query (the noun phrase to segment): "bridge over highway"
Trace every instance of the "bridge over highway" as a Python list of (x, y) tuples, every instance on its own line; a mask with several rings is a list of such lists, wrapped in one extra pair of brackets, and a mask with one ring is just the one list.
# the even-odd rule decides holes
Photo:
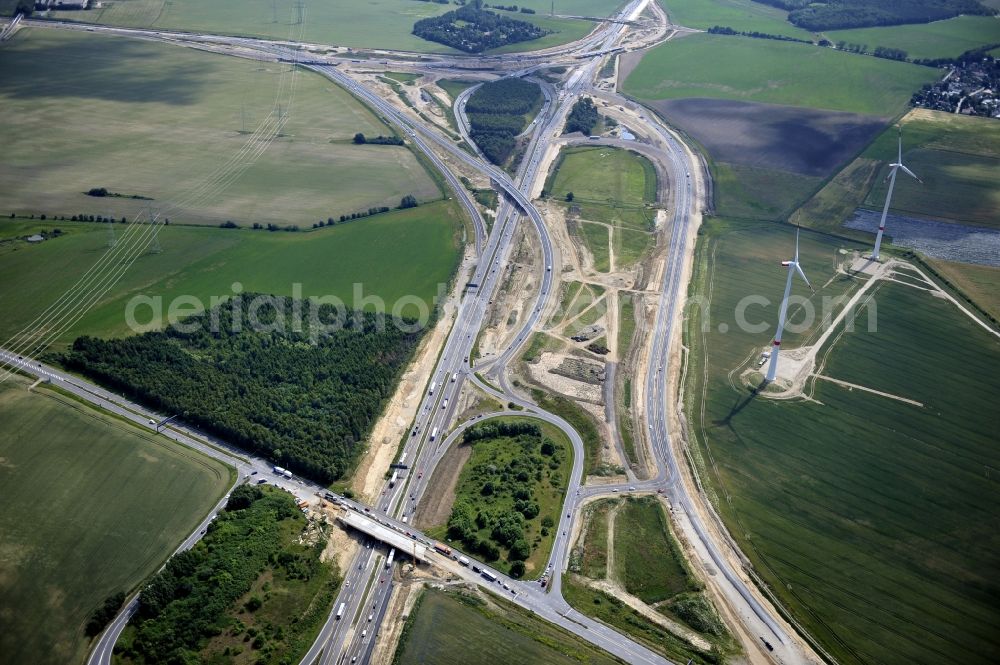
[(360, 531), (402, 552), (409, 554), (417, 561), (427, 561), (427, 547), (413, 538), (382, 524), (375, 519), (351, 510), (345, 510), (338, 518), (344, 525)]

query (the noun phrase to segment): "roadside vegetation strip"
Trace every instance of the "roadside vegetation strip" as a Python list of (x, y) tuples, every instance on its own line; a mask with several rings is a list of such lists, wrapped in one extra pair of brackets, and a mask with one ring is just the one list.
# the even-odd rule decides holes
[(480, 557), (498, 569), (517, 578), (526, 577), (534, 578), (541, 574), (555, 538), (566, 489), (572, 467), (573, 448), (560, 429), (536, 419), (518, 417), (486, 420), (465, 431), (461, 446), (472, 446), (472, 454), (463, 468), (455, 488), (456, 497), (447, 524), (430, 529), (429, 533), (452, 542), (470, 555)]
[(236, 479), (231, 470), (215, 460), (49, 390), (43, 385), (27, 392), (28, 380), (15, 376), (0, 386), (0, 480), (4, 488), (4, 510), (0, 518), (0, 557), (7, 574), (0, 581), (0, 611), (5, 617), (5, 630), (0, 633), (0, 652), (12, 662), (33, 662), (41, 665), (83, 661), (89, 644), (84, 629), (92, 613), (112, 594), (131, 592), (164, 561)]
[(581, 221), (578, 225), (585, 246), (593, 257), (593, 266), (595, 271), (606, 273), (610, 270), (609, 228), (604, 224)]
[(204, 662), (241, 662), (240, 653), (255, 652), (258, 662), (292, 662), (304, 654), (330, 609), (339, 580), (334, 565), (319, 560), (326, 543), (324, 530), (314, 525), (309, 528), (292, 495), (276, 488), (242, 485), (234, 490), (225, 509), (210, 526), (204, 538), (192, 549), (174, 556), (141, 591), (139, 610), (119, 640), (115, 651), (123, 663), (143, 663), (197, 660)]
[(616, 516), (614, 534), (614, 546), (615, 574), (623, 583), (626, 591), (638, 597), (648, 604), (666, 600), (686, 591), (699, 591), (704, 587), (692, 574), (686, 564), (679, 546), (672, 534), (666, 518), (665, 509), (657, 499), (648, 497), (637, 499), (629, 497)]
[(937, 71), (927, 67), (841, 52), (829, 48), (795, 43), (727, 36), (699, 34), (668, 42), (649, 51), (624, 82), (623, 89), (627, 94), (646, 100), (690, 98), (722, 98), (843, 111), (890, 117), (905, 109), (912, 93), (922, 85), (938, 79)]
[(585, 537), (581, 547), (580, 561), (577, 572), (587, 578), (597, 580), (608, 579), (608, 547), (609, 541), (608, 526), (609, 512), (619, 505), (619, 501), (615, 499), (600, 499), (587, 506), (584, 513), (585, 527)]
[(649, 648), (673, 661), (702, 665), (721, 664), (731, 652), (714, 645), (711, 651), (700, 650), (675, 635), (666, 628), (652, 621), (619, 599), (601, 590), (587, 586), (583, 579), (571, 573), (564, 573), (562, 581), (563, 597), (575, 610), (600, 621), (640, 642)]
[[(169, 226), (159, 229), (160, 253), (141, 256), (110, 294), (55, 343), (61, 349), (81, 334), (118, 337), (132, 332), (125, 317), (127, 303), (135, 296), (151, 299), (154, 309), (142, 305), (134, 313), (140, 330), (165, 326), (170, 304), (179, 296), (193, 297), (206, 308), (213, 298), (232, 297), (234, 282), (247, 291), (293, 296), (298, 283), (302, 297), (336, 296), (349, 306), (366, 304), (356, 297), (378, 296), (390, 308), (404, 297), (415, 296), (431, 310), (440, 285), (449, 283), (458, 263), (461, 213), (454, 202), (439, 202), (306, 233), (272, 233), (249, 230)], [(44, 225), (66, 231), (64, 235), (32, 246), (22, 242), (0, 245), (0, 279), (6, 286), (0, 293), (0, 306), (6, 315), (0, 325), (4, 340), (36, 317), (38, 303), (52, 303), (93, 264), (94, 256), (107, 249), (108, 232), (98, 225), (58, 221)], [(0, 229), (13, 222), (0, 218)], [(156, 321), (156, 302), (162, 316)]]
[(561, 395), (554, 395), (537, 388), (531, 388), (532, 398), (539, 407), (564, 419), (573, 427), (582, 438), (584, 446), (584, 477), (594, 473), (600, 469), (601, 449), (603, 444), (595, 418), (569, 399)]
[[(258, 63), (152, 42), (61, 30), (27, 29), (5, 47), (0, 65), (0, 139), (7, 155), (0, 167), (0, 211), (53, 218), (81, 215), (131, 219), (149, 207), (159, 212), (182, 192), (194, 191), (253, 135), (254, 130), (277, 111), (274, 98), (284, 75), (287, 89), (288, 65)], [(378, 117), (338, 87), (309, 72), (298, 71), (292, 107), (284, 106), (281, 133), (240, 177), (195, 205), (166, 215), (172, 223), (222, 224), (229, 221), (249, 229), (254, 223), (307, 228), (318, 221), (378, 206), (396, 206), (407, 193), (425, 202), (442, 197), (433, 179), (406, 147), (384, 146), (377, 150), (349, 143), (355, 132), (374, 137), (393, 133)], [(99, 188), (143, 196), (150, 200), (85, 195), (90, 189)], [(115, 117), (116, 123), (85, 122), (76, 111), (82, 103), (94, 117)]]
[(572, 665), (583, 662), (593, 665), (613, 665), (620, 661), (556, 626), (539, 619), (520, 607), (489, 595), (484, 596), (475, 591), (428, 588), (422, 591), (409, 615), (392, 662), (396, 665), (414, 665), (420, 663), (434, 663), (438, 665), (492, 665), (500, 662), (515, 665), (533, 665), (537, 663), (551, 663), (555, 665)]
[[(950, 302), (899, 284), (882, 284), (875, 294), (877, 329), (867, 333), (869, 309), (859, 311), (853, 331), (834, 338), (818, 358), (824, 375), (922, 402), (923, 409), (821, 380), (806, 386), (816, 401), (777, 402), (753, 395), (739, 380), (740, 370), (767, 345), (769, 330), (754, 335), (731, 326), (725, 334), (718, 332), (719, 312), (731, 312), (742, 296), (780, 289), (772, 267), (794, 240), (788, 228), (744, 225), (744, 229), (708, 222), (695, 264), (699, 267), (698, 294), (711, 283), (712, 325), (703, 328), (705, 312), (695, 312), (690, 324), (692, 351), (688, 385), (697, 466), (712, 494), (729, 498), (716, 504), (734, 537), (765, 582), (800, 623), (841, 662), (910, 662), (944, 657), (971, 663), (987, 662), (998, 647), (994, 626), (999, 616), (990, 600), (997, 584), (982, 573), (996, 566), (997, 537), (989, 511), (992, 482), (984, 470), (1000, 465), (993, 435), (991, 396), (1000, 391), (1000, 345)], [(804, 268), (822, 295), (836, 296), (852, 281), (833, 274), (833, 263), (845, 241), (808, 233), (801, 238)], [(783, 341), (791, 350), (815, 338), (816, 326)], [(775, 314), (773, 303), (763, 318), (769, 322)]]

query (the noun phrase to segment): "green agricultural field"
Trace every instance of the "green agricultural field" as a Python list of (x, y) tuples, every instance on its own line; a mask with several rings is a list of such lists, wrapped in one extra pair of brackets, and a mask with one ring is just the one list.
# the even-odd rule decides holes
[(402, 665), (490, 665), (497, 663), (516, 665), (534, 665), (538, 663), (557, 665), (612, 665), (621, 661), (553, 625), (510, 603), (488, 596), (489, 602), (470, 592), (427, 588), (422, 592), (405, 625), (393, 662)]
[[(125, 319), (126, 306), (134, 296), (160, 297), (164, 317), (169, 313), (169, 304), (181, 296), (191, 296), (207, 307), (211, 297), (232, 296), (234, 282), (247, 292), (310, 296), (336, 295), (347, 304), (371, 308), (375, 303), (361, 300), (366, 296), (379, 296), (390, 308), (407, 296), (414, 296), (431, 306), (440, 284), (447, 284), (457, 263), (461, 214), (452, 202), (439, 202), (312, 231), (295, 233), (174, 226), (163, 227), (159, 233), (160, 253), (142, 253), (118, 284), (87, 314), (55, 339), (57, 346), (64, 346), (83, 333), (99, 336), (121, 336), (130, 332)], [(57, 222), (68, 234), (33, 246), (21, 241), (0, 246), (0, 307), (5, 313), (0, 335), (3, 340), (35, 319), (41, 304), (48, 305), (73, 286), (107, 249), (108, 234), (100, 224)], [(149, 307), (137, 309), (135, 318), (140, 324), (155, 323)], [(417, 314), (412, 306), (402, 313)], [(0, 219), (0, 230), (10, 222)]]
[[(120, 0), (93, 11), (54, 12), (54, 16), (64, 20), (93, 22), (126, 27), (142, 27), (285, 39), (360, 48), (383, 48), (422, 52), (459, 53), (448, 47), (421, 39), (411, 33), (414, 23), (420, 19), (439, 15), (454, 7), (434, 3), (409, 0), (385, 0), (378, 3), (358, 2), (338, 3), (332, 2), (304, 3), (301, 23), (294, 0), (214, 0), (208, 3), (197, 0)], [(519, 51), (538, 49), (570, 41), (586, 34), (593, 26), (590, 22), (564, 19), (551, 19), (543, 15), (550, 7), (544, 0), (529, 0), (522, 5), (536, 8), (538, 15), (500, 13), (561, 31), (542, 39), (517, 45)], [(586, 13), (599, 16), (609, 15), (621, 3), (616, 0), (572, 0), (561, 8), (561, 13)]]
[(157, 569), (236, 479), (230, 470), (218, 462), (115, 418), (107, 417), (58, 392), (43, 388), (27, 391), (28, 380), (14, 377), (0, 385), (0, 482), (3, 487), (4, 509), (0, 517), (0, 608), (5, 630), (0, 631), (0, 651), (7, 662), (61, 665), (82, 662), (89, 645), (83, 628), (91, 612), (113, 593), (131, 591)]
[(812, 34), (787, 22), (787, 11), (751, 0), (667, 0), (661, 3), (667, 11), (673, 23), (692, 28), (706, 29), (716, 26), (726, 26), (738, 31), (757, 32), (791, 37), (799, 39), (811, 39)]
[[(688, 382), (697, 465), (714, 497), (731, 531), (768, 585), (814, 637), (841, 663), (991, 662), (1000, 647), (994, 628), (1000, 618), (994, 600), (1000, 590), (989, 572), (999, 565), (1000, 540), (991, 472), (1000, 462), (995, 436), (994, 396), (1000, 391), (1000, 341), (970, 321), (949, 302), (915, 288), (891, 283), (877, 287), (873, 332), (868, 332), (870, 308), (858, 313), (856, 332), (845, 334), (821, 353), (818, 373), (922, 403), (921, 407), (815, 378), (808, 386), (811, 401), (777, 402), (753, 395), (740, 384), (739, 371), (768, 343), (772, 328), (756, 333), (718, 329), (717, 323), (747, 295), (779, 296), (783, 275), (774, 266), (792, 250), (793, 232), (787, 226), (735, 224), (709, 221), (696, 257), (696, 293), (711, 296), (712, 320), (703, 321), (703, 312), (693, 312), (688, 337), (694, 355)], [(811, 233), (802, 236), (803, 267), (818, 290), (811, 303), (852, 290), (852, 281), (832, 272), (843, 241)], [(816, 338), (820, 326), (816, 323), (784, 341), (793, 349)], [(747, 318), (773, 324), (774, 306), (766, 309)], [(804, 310), (792, 310), (793, 321), (799, 322)], [(797, 282), (795, 293), (809, 293)]]
[(761, 102), (889, 116), (902, 112), (914, 91), (939, 77), (936, 70), (911, 64), (846, 53), (805, 44), (718, 35), (698, 34), (671, 41), (649, 51), (624, 82), (623, 88), (626, 93), (645, 100), (689, 98), (719, 98)]
[(842, 41), (852, 44), (867, 45), (871, 51), (878, 46), (902, 49), (913, 59), (928, 59), (956, 57), (965, 51), (1000, 42), (1000, 21), (993, 17), (977, 16), (960, 16), (951, 19), (923, 24), (917, 24), (829, 31), (825, 33), (826, 38), (835, 43)]
[[(531, 419), (518, 417), (486, 420), (467, 431), (462, 446), (472, 446), (471, 455), (463, 467), (455, 488), (455, 500), (447, 523), (427, 531), (440, 539), (447, 537), (459, 541), (468, 553), (485, 559), (498, 569), (518, 577), (535, 578), (540, 575), (548, 558), (557, 529), (573, 462), (573, 448), (564, 433), (552, 425)], [(534, 433), (525, 431), (490, 436), (487, 430), (494, 426), (535, 427)]]
[[(272, 63), (263, 64), (159, 44), (91, 34), (28, 29), (3, 46), (0, 69), (0, 137), (6, 157), (0, 165), (0, 211), (70, 218), (77, 214), (133, 219), (149, 206), (174, 222), (217, 225), (230, 219), (244, 227), (254, 223), (303, 226), (376, 206), (395, 206), (406, 193), (425, 201), (440, 198), (440, 188), (406, 147), (353, 145), (350, 140), (357, 131), (370, 136), (393, 133), (379, 118), (338, 87), (315, 74)], [(254, 130), (269, 119), (276, 120), (279, 110), (287, 119), (278, 136), (255, 144), (257, 151), (243, 151)], [(99, 187), (137, 199), (87, 196), (86, 191)]]
[(649, 604), (665, 600), (685, 591), (697, 590), (700, 586), (687, 569), (679, 546), (671, 534), (663, 505), (655, 498), (628, 498), (623, 508), (616, 517), (614, 527), (614, 556), (616, 577), (622, 581), (626, 590)]
[(716, 211), (721, 217), (774, 220), (784, 219), (813, 194), (823, 181), (821, 177), (800, 175), (786, 171), (719, 162), (713, 162), (713, 182), (716, 199)]

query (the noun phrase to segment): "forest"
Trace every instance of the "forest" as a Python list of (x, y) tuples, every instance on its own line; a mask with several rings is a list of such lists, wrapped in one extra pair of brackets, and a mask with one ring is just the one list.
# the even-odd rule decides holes
[(438, 16), (419, 20), (413, 26), (412, 34), (423, 39), (443, 44), (468, 53), (477, 53), (515, 43), (537, 39), (550, 32), (529, 22), (501, 16), (495, 13), (481, 9), (471, 5), (466, 5)]
[(507, 162), (516, 145), (516, 138), (528, 124), (528, 116), (541, 104), (542, 94), (539, 85), (519, 78), (505, 78), (483, 84), (469, 98), (466, 105), (470, 126), (470, 136), (486, 157), (495, 164), (501, 165)]
[[(116, 647), (116, 655), (131, 663), (176, 663), (205, 662), (202, 651), (210, 639), (223, 635), (255, 653), (255, 662), (265, 663), (280, 658), (299, 637), (299, 622), (312, 626), (322, 619), (332, 601), (337, 576), (330, 565), (319, 561), (326, 540), (320, 539), (315, 546), (297, 543), (306, 523), (291, 494), (275, 488), (241, 485), (235, 489), (226, 507), (210, 525), (205, 536), (192, 549), (176, 554), (142, 589), (132, 625)], [(302, 607), (290, 608), (280, 597), (289, 589), (313, 588), (322, 587), (318, 595), (325, 603), (316, 617), (302, 614)], [(279, 620), (290, 625), (256, 626), (255, 618), (270, 614), (269, 597), (273, 592), (287, 614)], [(257, 595), (258, 578), (266, 573), (269, 581), (262, 587), (263, 595)], [(253, 594), (237, 609), (235, 604), (252, 590)], [(228, 648), (224, 656), (239, 655)], [(212, 662), (230, 662), (217, 657)], [(244, 631), (248, 640), (238, 639)]]
[(996, 11), (983, 5), (977, 0), (834, 0), (821, 4), (814, 3), (810, 0), (755, 0), (761, 3), (789, 10), (788, 20), (795, 25), (814, 32), (829, 30), (931, 22), (950, 18), (960, 15), (993, 15)]
[(242, 448), (264, 456), (298, 474), (326, 484), (344, 476), (353, 467), (364, 446), (364, 439), (395, 386), (399, 373), (411, 357), (421, 334), (410, 321), (397, 322), (384, 315), (338, 310), (330, 305), (318, 306), (311, 301), (245, 293), (210, 310), (185, 319), (162, 330), (120, 339), (78, 338), (62, 359), (64, 364), (163, 413), (179, 415), (180, 419)]

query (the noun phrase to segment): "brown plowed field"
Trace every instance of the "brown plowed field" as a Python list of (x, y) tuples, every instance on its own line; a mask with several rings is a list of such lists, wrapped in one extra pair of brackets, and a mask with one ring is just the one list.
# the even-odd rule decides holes
[(809, 176), (826, 176), (851, 159), (885, 127), (888, 119), (876, 116), (730, 100), (690, 98), (647, 102), (673, 124), (701, 143), (716, 161), (781, 170)]

